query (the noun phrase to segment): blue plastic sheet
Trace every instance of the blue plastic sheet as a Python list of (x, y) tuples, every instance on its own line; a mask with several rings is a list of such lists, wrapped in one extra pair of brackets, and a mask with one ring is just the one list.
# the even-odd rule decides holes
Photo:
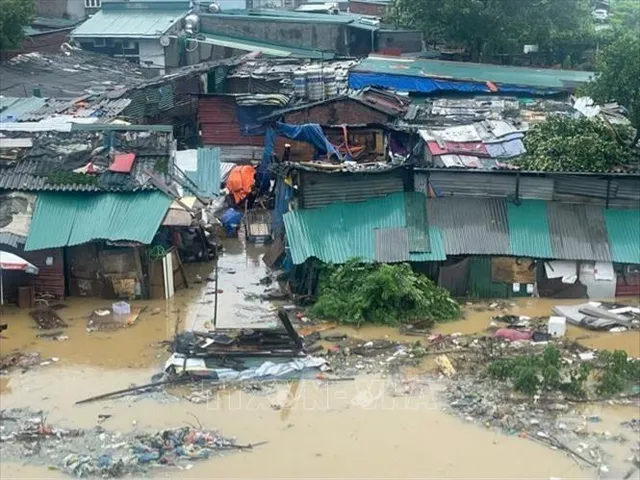
[(313, 145), (316, 150), (316, 157), (319, 155), (335, 155), (338, 159), (343, 160), (342, 156), (335, 146), (330, 142), (318, 124), (312, 124), (292, 125), (278, 122), (273, 126), (268, 127), (265, 134), (265, 141), (262, 159), (256, 173), (256, 184), (262, 193), (269, 188), (270, 182), (269, 167), (275, 150), (276, 136), (279, 135), (290, 139), (307, 142)]
[[(370, 87), (386, 88), (401, 91), (426, 93), (443, 92), (492, 93), (485, 82), (465, 82), (444, 80), (422, 77), (414, 77), (406, 75), (398, 75), (379, 73), (357, 72), (349, 72), (349, 88), (357, 90)], [(499, 93), (523, 93), (541, 95), (550, 95), (558, 93), (557, 89), (548, 88), (544, 89), (516, 85), (498, 84)]]

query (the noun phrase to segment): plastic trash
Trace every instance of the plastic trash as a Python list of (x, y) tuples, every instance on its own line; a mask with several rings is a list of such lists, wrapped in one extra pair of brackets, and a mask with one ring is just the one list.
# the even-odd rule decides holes
[(232, 208), (229, 208), (221, 214), (220, 220), (227, 236), (231, 236), (235, 235), (242, 220), (242, 213)]
[(114, 315), (128, 315), (132, 312), (131, 311), (130, 305), (126, 302), (122, 301), (123, 302), (118, 302), (113, 304), (112, 306), (112, 310)]
[(548, 324), (548, 332), (551, 336), (556, 337), (563, 337), (566, 332), (566, 317), (556, 316), (550, 316)]

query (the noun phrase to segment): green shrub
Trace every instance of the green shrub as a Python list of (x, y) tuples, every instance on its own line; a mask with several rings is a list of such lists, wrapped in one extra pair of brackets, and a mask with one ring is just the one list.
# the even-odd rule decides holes
[(366, 323), (394, 325), (411, 321), (420, 321), (425, 324), (455, 319), (460, 316), (460, 306), (450, 296), (446, 290), (438, 286), (425, 276), (415, 273), (408, 264), (382, 264), (378, 265), (362, 264), (357, 260), (352, 260), (343, 265), (337, 266), (327, 266), (321, 274), (318, 299), (309, 312), (312, 317), (337, 321), (342, 323), (359, 325)]

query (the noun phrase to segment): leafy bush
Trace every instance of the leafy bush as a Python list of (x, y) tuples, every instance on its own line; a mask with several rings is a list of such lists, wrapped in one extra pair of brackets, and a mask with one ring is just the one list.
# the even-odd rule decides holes
[(420, 320), (430, 325), (434, 322), (454, 319), (460, 317), (460, 306), (450, 296), (446, 290), (438, 286), (426, 277), (415, 273), (408, 264), (390, 265), (386, 264), (376, 265), (361, 264), (356, 260), (352, 260), (341, 266), (327, 266), (321, 274), (320, 279), (318, 300), (310, 311), (310, 316), (356, 325), (367, 323), (394, 325), (411, 321)]
[(602, 122), (583, 118), (574, 119), (557, 116), (551, 116), (547, 120), (532, 127), (525, 137), (524, 141), (527, 152), (525, 156), (514, 162), (526, 170), (539, 171), (592, 172), (609, 172), (615, 167), (629, 163), (632, 157), (631, 150), (618, 142), (613, 131)]
[[(575, 397), (587, 397), (587, 381), (595, 366), (589, 363), (570, 364), (563, 362), (559, 351), (554, 345), (548, 345), (542, 355), (528, 354), (506, 359), (500, 359), (492, 362), (489, 366), (487, 371), (490, 376), (499, 380), (512, 382), (514, 389), (532, 396), (540, 390), (553, 391), (562, 391)], [(596, 379), (595, 390), (599, 395), (607, 397), (612, 396), (625, 390), (630, 384), (640, 382), (640, 360), (629, 360), (625, 352), (617, 350), (613, 352), (604, 351), (599, 354), (596, 364)]]
[(598, 356), (598, 360), (601, 364), (602, 370), (599, 376), (599, 381), (596, 389), (598, 393), (604, 396), (611, 396), (624, 390), (631, 383), (636, 383), (640, 382), (640, 360), (628, 359), (626, 352), (618, 350), (613, 352), (607, 351), (602, 351)]

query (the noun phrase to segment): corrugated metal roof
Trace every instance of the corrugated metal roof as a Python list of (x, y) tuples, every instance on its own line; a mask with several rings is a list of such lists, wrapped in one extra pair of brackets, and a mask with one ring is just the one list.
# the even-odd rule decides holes
[(295, 264), (303, 263), (307, 258), (314, 257), (328, 263), (343, 263), (352, 258), (358, 258), (366, 262), (373, 262), (375, 258), (373, 232), (377, 228), (405, 227), (404, 196), (398, 194), (359, 203), (334, 203), (323, 208), (299, 210), (284, 214), (284, 221), (293, 260)]
[(185, 10), (179, 11), (129, 10), (106, 12), (101, 10), (71, 32), (72, 38), (92, 38), (99, 37), (122, 38), (159, 38), (189, 12)]
[(18, 248), (18, 245), (26, 243), (26, 238), (12, 233), (6, 232), (0, 232), (0, 246), (4, 244), (4, 245), (8, 245), (14, 248)]
[(37, 250), (77, 245), (96, 240), (109, 240), (114, 241), (125, 240), (149, 244), (153, 239), (167, 212), (172, 199), (160, 192), (139, 192), (125, 194), (108, 193), (95, 195), (63, 193), (43, 193), (38, 195), (25, 250)]
[(509, 240), (506, 200), (502, 199), (480, 199), (451, 197), (432, 199), (427, 200), (428, 218), (429, 223), (439, 227), (442, 231), (446, 251), (448, 255), (468, 254), (475, 255), (509, 255), (511, 250)]
[(199, 40), (204, 43), (250, 52), (260, 52), (264, 55), (283, 57), (287, 57), (331, 60), (335, 56), (333, 52), (302, 48), (276, 44), (247, 38), (243, 38), (217, 34), (212, 34), (207, 33), (203, 34), (204, 40)]
[(430, 223), (428, 231), (430, 252), (410, 252), (410, 260), (413, 262), (419, 262), (442, 261), (446, 260), (446, 252), (442, 232), (440, 228)]
[(409, 248), (409, 233), (407, 228), (402, 227), (400, 228), (382, 228), (374, 230), (375, 260), (381, 263), (393, 263), (409, 261), (410, 257)]
[(412, 59), (391, 57), (371, 56), (363, 60), (353, 71), (421, 77), (445, 78), (451, 80), (481, 82), (492, 82), (500, 84), (517, 85), (545, 88), (566, 88), (586, 83), (594, 76), (593, 72), (552, 69), (541, 69), (462, 62), (422, 59)]
[(426, 204), (426, 198), (424, 194), (413, 192), (407, 192), (405, 195), (405, 211), (407, 222), (407, 228), (409, 236), (409, 252), (425, 252), (430, 250), (429, 244), (428, 227)]
[(593, 260), (610, 262), (611, 258), (601, 208), (587, 205), (567, 204), (556, 202), (548, 202), (547, 208), (548, 223), (553, 254), (553, 258), (572, 260)]
[(444, 196), (487, 197), (494, 197), (503, 198), (515, 194), (516, 180), (515, 176), (475, 172), (444, 172), (416, 173), (416, 190), (420, 189), (423, 193), (427, 193), (427, 180), (428, 180), (438, 196)]
[(611, 253), (612, 261), (621, 263), (640, 264), (640, 210), (620, 210), (606, 209), (603, 213), (606, 226)]
[(13, 102), (0, 112), (0, 122), (15, 122), (20, 120), (24, 116), (39, 109), (45, 105), (46, 99), (38, 97), (30, 97), (26, 98), (20, 98)]
[(517, 205), (510, 203), (507, 204), (507, 211), (509, 227), (509, 234), (511, 254), (518, 257), (545, 258), (553, 258), (553, 255), (547, 213), (547, 202), (538, 200), (526, 200)]
[(371, 198), (382, 197), (390, 194), (404, 191), (403, 172), (400, 168), (391, 172), (364, 174), (302, 172), (301, 200), (304, 208), (318, 208), (336, 202), (360, 202)]
[[(376, 229), (400, 229), (406, 227), (405, 202), (403, 192), (358, 203), (334, 203), (321, 208), (295, 210), (284, 215), (284, 222), (293, 262), (299, 264), (312, 257), (331, 263), (343, 263), (352, 258), (358, 258), (365, 262), (376, 261), (375, 234)], [(436, 248), (440, 248), (436, 239)], [(409, 258), (415, 258), (413, 252)]]
[(221, 180), (220, 173), (220, 148), (199, 148), (197, 155), (197, 167), (196, 182), (199, 186), (203, 194), (209, 197), (214, 196), (218, 196), (220, 193)]

